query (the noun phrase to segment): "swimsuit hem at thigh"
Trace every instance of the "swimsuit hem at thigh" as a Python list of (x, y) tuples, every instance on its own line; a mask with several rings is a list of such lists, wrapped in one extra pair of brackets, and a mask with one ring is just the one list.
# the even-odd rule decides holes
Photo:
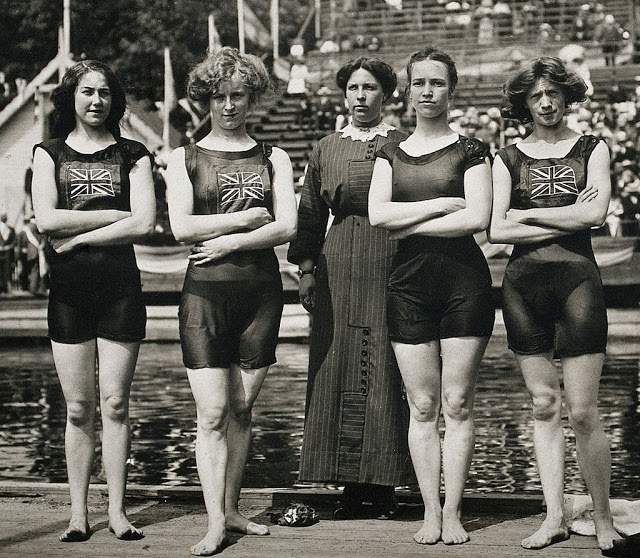
[(70, 339), (66, 338), (57, 338), (49, 333), (48, 336), (50, 340), (56, 343), (63, 344), (79, 344), (96, 339), (98, 337), (91, 335), (93, 336), (78, 338), (74, 338)]
[(191, 370), (195, 370), (209, 368), (230, 368), (233, 364), (245, 370), (254, 370), (270, 366), (276, 363), (278, 361), (275, 359), (268, 359), (263, 365), (259, 360), (257, 365), (252, 361), (249, 366), (243, 366), (241, 363), (230, 361), (224, 364), (199, 363), (191, 364), (183, 361), (184, 367)]

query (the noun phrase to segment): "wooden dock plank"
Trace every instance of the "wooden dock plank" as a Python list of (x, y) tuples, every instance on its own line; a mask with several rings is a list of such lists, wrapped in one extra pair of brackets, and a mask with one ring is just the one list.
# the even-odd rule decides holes
[[(461, 546), (418, 546), (412, 540), (413, 533), (420, 527), (421, 507), (414, 505), (403, 507), (402, 519), (390, 521), (367, 520), (349, 521), (330, 520), (330, 509), (321, 509), (319, 524), (303, 528), (293, 528), (270, 525), (271, 535), (265, 538), (230, 534), (230, 544), (220, 555), (231, 558), (400, 558), (421, 556), (455, 558), (514, 558), (531, 556), (531, 552), (519, 547), (520, 539), (534, 531), (542, 521), (542, 515), (509, 515), (465, 514), (464, 521), (470, 532), (471, 542)], [(69, 506), (51, 495), (44, 497), (0, 497), (0, 557), (35, 556), (98, 558), (143, 557), (172, 558), (189, 556), (189, 548), (205, 534), (207, 519), (202, 504), (183, 504), (153, 500), (129, 503), (128, 512), (131, 521), (144, 529), (146, 537), (139, 541), (118, 541), (107, 529), (106, 502), (92, 498), (90, 513), (93, 534), (87, 542), (70, 544), (60, 543), (56, 537), (67, 526)], [(570, 540), (544, 550), (545, 558), (594, 558), (601, 555), (593, 537), (572, 536)], [(269, 524), (266, 506), (244, 506), (243, 512), (257, 521)]]

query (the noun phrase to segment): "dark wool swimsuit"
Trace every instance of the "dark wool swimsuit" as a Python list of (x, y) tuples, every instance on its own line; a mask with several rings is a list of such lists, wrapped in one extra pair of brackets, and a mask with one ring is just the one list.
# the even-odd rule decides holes
[[(509, 346), (514, 352), (527, 355), (544, 353), (554, 348), (557, 358), (605, 352), (607, 335), (607, 318), (600, 276), (592, 250), (590, 230), (585, 229), (547, 241), (515, 245), (506, 269), (503, 284), (503, 311)], [(511, 207), (521, 209), (574, 205), (579, 193), (587, 186), (587, 168), (589, 157), (600, 140), (592, 135), (581, 136), (564, 157), (537, 159), (527, 156), (513, 144), (497, 152), (510, 172), (512, 182)]]

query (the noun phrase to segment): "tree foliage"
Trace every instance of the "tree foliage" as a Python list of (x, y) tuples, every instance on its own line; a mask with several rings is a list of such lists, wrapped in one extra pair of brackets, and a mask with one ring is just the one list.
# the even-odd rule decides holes
[[(171, 56), (178, 95), (183, 95), (187, 75), (190, 68), (205, 55), (208, 43), (207, 16), (212, 12), (223, 44), (238, 47), (236, 2), (228, 0), (71, 0), (71, 49), (75, 58), (97, 58), (110, 64), (122, 80), (129, 92), (140, 98), (160, 100), (163, 94), (163, 52), (165, 47), (171, 47)], [(0, 67), (10, 81), (19, 76), (30, 80), (56, 55), (58, 30), (62, 22), (63, 0), (0, 0)], [(280, 0), (280, 52), (286, 54), (309, 9), (310, 0)], [(244, 0), (262, 22), (269, 22), (269, 0)], [(260, 46), (247, 44), (247, 50), (255, 54), (268, 55)]]

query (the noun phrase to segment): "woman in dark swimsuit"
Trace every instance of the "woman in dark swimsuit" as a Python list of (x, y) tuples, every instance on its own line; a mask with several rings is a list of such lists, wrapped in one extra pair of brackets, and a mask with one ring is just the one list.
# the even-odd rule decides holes
[(592, 136), (582, 136), (567, 127), (564, 116), (569, 104), (584, 100), (586, 86), (581, 78), (566, 69), (558, 58), (542, 57), (531, 61), (504, 86), (509, 105), (506, 116), (534, 124), (532, 133), (519, 143), (499, 151), (493, 169), (494, 195), (493, 212), (489, 233), (490, 242), (515, 244), (503, 281), (503, 310), (509, 345), (519, 365), (533, 403), (535, 452), (547, 509), (547, 516), (540, 529), (520, 542), (524, 548), (538, 549), (568, 538), (569, 534), (563, 515), (563, 498), (565, 442), (561, 419), (562, 391), (554, 357), (560, 358), (569, 421), (575, 432), (580, 468), (594, 503), (594, 518), (599, 548), (610, 549), (618, 536), (613, 527), (609, 506), (610, 448), (599, 419), (597, 400), (607, 338), (607, 319), (599, 273), (591, 247), (590, 228), (604, 223), (610, 196), (609, 153), (606, 144)]
[(109, 493), (109, 528), (121, 539), (139, 539), (144, 535), (127, 520), (124, 508), (126, 465), (130, 450), (129, 395), (140, 344), (145, 335), (146, 313), (142, 298), (140, 279), (132, 243), (153, 231), (155, 220), (155, 198), (151, 170), (151, 155), (141, 143), (120, 137), (119, 122), (126, 108), (125, 92), (109, 67), (98, 61), (86, 60), (72, 66), (52, 94), (54, 109), (53, 139), (37, 145), (34, 154), (32, 196), (38, 230), (48, 236), (48, 259), (50, 266), (49, 331), (55, 364), (67, 405), (65, 444), (71, 501), (71, 519), (68, 529), (59, 537), (64, 543), (86, 540), (90, 535), (87, 513), (87, 495), (94, 458), (94, 447), (96, 362), (98, 367), (102, 423), (102, 456)]
[[(475, 437), (473, 414), (474, 389), (478, 368), (493, 328), (494, 314), (488, 265), (472, 234), (488, 227), (491, 201), (491, 181), (488, 149), (481, 141), (460, 136), (448, 126), (448, 108), (457, 80), (457, 72), (452, 59), (444, 52), (429, 47), (412, 54), (407, 66), (409, 100), (416, 113), (416, 130), (404, 141), (387, 144), (378, 151), (369, 196), (369, 214), (372, 225), (392, 230), (391, 238), (400, 239), (387, 288), (387, 319), (391, 341), (406, 388), (410, 411), (409, 446), (425, 507), (424, 523), (413, 539), (420, 544), (459, 544), (470, 540), (461, 522), (462, 496), (472, 457)], [(446, 430), (441, 458), (438, 424), (441, 407), (444, 415)], [(445, 505), (440, 505), (441, 468), (445, 478)]]
[(270, 365), (276, 362), (275, 353), (283, 304), (282, 284), (274, 246), (287, 242), (295, 235), (297, 216), (291, 162), (283, 150), (256, 142), (246, 132), (246, 116), (270, 88), (269, 78), (261, 59), (227, 47), (196, 65), (189, 78), (188, 92), (192, 100), (211, 113), (211, 132), (196, 144), (176, 149), (171, 155), (167, 171), (169, 214), (173, 233), (178, 241), (195, 243), (183, 287), (179, 313), (180, 334), (184, 361), (197, 409), (196, 459), (209, 519), (208, 532), (204, 539), (191, 548), (193, 555), (210, 555), (218, 552), (223, 544), (226, 529), (253, 535), (267, 535), (268, 527), (250, 521), (239, 513), (238, 501), (251, 435), (251, 412)]

